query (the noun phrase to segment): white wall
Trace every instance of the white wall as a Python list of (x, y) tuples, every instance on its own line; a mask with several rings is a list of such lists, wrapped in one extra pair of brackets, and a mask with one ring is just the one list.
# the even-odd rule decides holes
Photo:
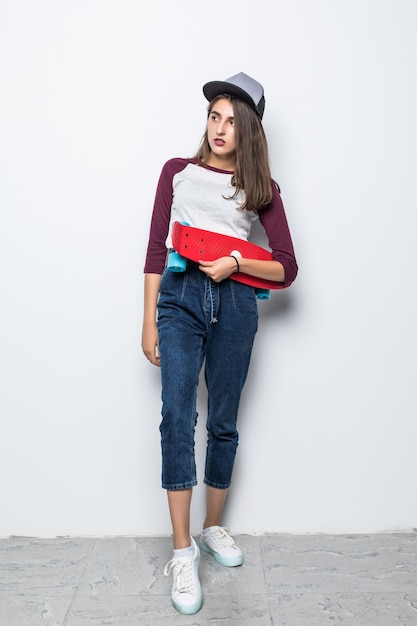
[[(165, 158), (193, 154), (202, 135), (206, 103), (201, 91), (202, 83), (244, 71), (264, 83), (266, 92), (265, 128), (269, 139), (273, 172), (281, 186), (301, 272), (293, 287), (260, 304), (261, 323), (241, 410), (239, 455), (224, 522), (235, 532), (359, 532), (408, 529), (416, 524), (416, 267), (417, 90), (415, 77), (417, 4), (411, 0), (231, 1), (221, 5), (156, 0), (143, 11), (135, 0), (102, 1), (2, 0), (0, 7), (0, 164), (1, 346), (0, 535), (170, 534), (165, 492), (160, 488), (159, 420), (160, 406), (159, 372), (140, 353), (142, 270), (155, 185)], [(204, 452), (205, 391), (202, 387), (197, 445), (201, 480)], [(202, 523), (204, 489), (201, 481), (193, 501), (193, 533)]]

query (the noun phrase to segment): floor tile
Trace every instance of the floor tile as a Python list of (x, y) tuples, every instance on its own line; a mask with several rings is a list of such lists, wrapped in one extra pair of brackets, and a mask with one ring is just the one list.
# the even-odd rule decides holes
[(417, 576), (417, 535), (378, 534), (378, 535), (327, 536), (323, 535), (311, 536), (263, 536), (261, 540), (265, 573), (266, 588), (269, 593), (306, 593), (326, 589), (329, 593), (342, 592), (365, 592), (381, 593), (385, 591), (408, 593), (415, 593)]
[(269, 601), (270, 612), (273, 626), (331, 626), (338, 624), (352, 626), (412, 626), (417, 624), (417, 594), (386, 593), (382, 594), (362, 593), (321, 594), (314, 593), (299, 595), (271, 595)]

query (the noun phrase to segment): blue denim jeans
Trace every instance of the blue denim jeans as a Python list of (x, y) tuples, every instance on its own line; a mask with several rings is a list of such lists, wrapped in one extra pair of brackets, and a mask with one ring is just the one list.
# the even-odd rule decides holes
[(165, 270), (162, 277), (158, 305), (158, 326), (162, 389), (162, 420), (160, 426), (162, 457), (162, 487), (170, 491), (189, 488), (197, 485), (194, 438), (197, 419), (196, 402), (199, 377), (204, 362), (205, 368), (205, 380), (208, 392), (207, 433), (207, 446), (204, 482), (210, 486), (223, 489), (229, 488), (238, 443), (237, 420), (240, 397), (247, 376), (254, 339), (258, 324), (258, 309), (254, 289), (229, 279), (216, 283), (199, 270), (196, 264), (189, 262), (185, 273), (176, 273)]

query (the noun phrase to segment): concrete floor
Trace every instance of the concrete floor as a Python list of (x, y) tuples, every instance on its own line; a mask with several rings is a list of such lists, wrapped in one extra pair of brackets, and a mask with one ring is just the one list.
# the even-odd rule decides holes
[(171, 541), (170, 537), (62, 538), (51, 539), (19, 538), (0, 539), (0, 626), (148, 626), (180, 625), (201, 626), (320, 626), (344, 624), (355, 626), (380, 626), (417, 625), (417, 533), (366, 535), (273, 535), (254, 536), (240, 535), (234, 538), (245, 552), (245, 565), (237, 568), (223, 568), (207, 553), (202, 552), (200, 572), (204, 601), (201, 611), (193, 616), (180, 616), (172, 606), (170, 597), (171, 579), (163, 576), (164, 566), (171, 557)]

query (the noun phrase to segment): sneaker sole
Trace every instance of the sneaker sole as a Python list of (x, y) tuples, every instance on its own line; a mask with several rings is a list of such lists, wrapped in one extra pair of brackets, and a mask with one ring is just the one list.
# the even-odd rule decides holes
[(201, 608), (203, 599), (202, 594), (201, 596), (197, 602), (193, 605), (187, 606), (185, 607), (178, 604), (174, 601), (173, 600), (173, 605), (177, 612), (184, 615), (192, 615), (198, 612)]
[(229, 567), (233, 567), (242, 565), (244, 560), (242, 555), (234, 557), (235, 558), (229, 557), (222, 557), (219, 553), (215, 551), (211, 548), (202, 540), (200, 540), (200, 547), (205, 551), (209, 553), (214, 557), (216, 561), (222, 565)]

